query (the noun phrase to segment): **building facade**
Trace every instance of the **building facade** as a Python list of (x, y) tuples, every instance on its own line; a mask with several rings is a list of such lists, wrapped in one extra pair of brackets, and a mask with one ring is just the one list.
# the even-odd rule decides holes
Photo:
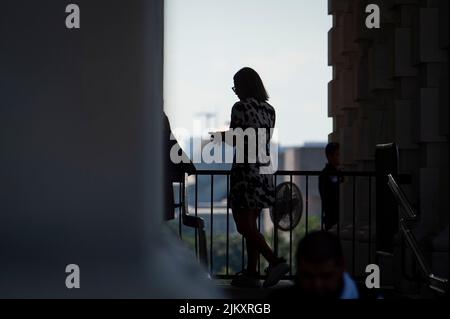
[[(329, 14), (333, 16), (333, 25), (329, 33), (329, 63), (333, 68), (333, 78), (329, 85), (329, 116), (333, 118), (333, 130), (328, 139), (340, 143), (343, 164), (345, 170), (373, 170), (375, 165), (375, 145), (394, 142), (399, 146), (399, 165), (400, 173), (410, 174), (412, 183), (402, 186), (408, 198), (419, 213), (420, 219), (414, 231), (426, 252), (435, 273), (448, 277), (448, 250), (449, 208), (448, 193), (449, 185), (448, 156), (448, 110), (449, 106), (448, 93), (448, 0), (329, 0)], [(381, 24), (379, 29), (367, 29), (365, 22), (367, 17), (366, 8), (370, 3), (380, 6)], [(349, 204), (344, 191), (342, 203), (344, 212)], [(358, 206), (363, 209), (368, 206), (364, 199), (359, 198)]]

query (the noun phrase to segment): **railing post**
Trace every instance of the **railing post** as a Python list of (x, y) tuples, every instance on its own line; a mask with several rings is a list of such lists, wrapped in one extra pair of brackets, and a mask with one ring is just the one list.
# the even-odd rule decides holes
[[(278, 232), (277, 225), (275, 224), (273, 225), (274, 239), (274, 252), (275, 256), (278, 256)], [(274, 175), (274, 179), (275, 191), (274, 189), (275, 194), (274, 195), (276, 201), (277, 178), (277, 175)], [(276, 203), (275, 203), (272, 209), (274, 210), (273, 215), (274, 216), (276, 216)]]
[(227, 209), (226, 226), (226, 230), (227, 234), (226, 235), (226, 274), (228, 277), (229, 273), (229, 213), (230, 205), (229, 201), (230, 195), (230, 178), (228, 174), (227, 175)]
[(372, 189), (371, 185), (372, 181), (371, 176), (369, 176), (369, 191), (368, 189), (369, 194), (368, 205), (369, 205), (368, 210), (368, 256), (368, 264), (371, 264), (372, 258), (372, 206), (371, 208), (372, 202)]
[(382, 145), (377, 145), (375, 156), (375, 162), (377, 178), (376, 181), (376, 228), (377, 234), (376, 239), (376, 250), (388, 253), (393, 253), (394, 249), (394, 236), (398, 233), (399, 227), (399, 217), (398, 206), (389, 189), (387, 175), (391, 174), (395, 177), (398, 173), (398, 149), (395, 143)]
[(306, 175), (306, 198), (305, 202), (306, 204), (306, 208), (305, 215), (306, 213), (305, 220), (305, 234), (306, 236), (309, 232), (308, 218), (309, 214), (309, 175)]
[(241, 259), (242, 269), (244, 269), (245, 265), (245, 241), (244, 236), (242, 236), (241, 247)]
[(293, 238), (293, 232), (292, 225), (293, 219), (292, 212), (293, 204), (292, 206), (293, 196), (293, 177), (291, 173), (290, 178), (290, 214), (289, 219), (290, 217), (289, 237), (289, 261), (290, 271), (290, 275), (292, 275), (292, 264), (293, 266), (292, 260), (293, 252), (292, 254)]
[[(261, 273), (261, 254), (258, 254), (258, 274), (260, 277)], [(262, 210), (258, 216), (258, 231), (261, 232), (261, 216)], [(263, 235), (265, 238), (264, 234)]]
[(213, 198), (214, 192), (214, 176), (212, 173), (211, 178), (211, 207), (210, 226), (210, 275), (213, 276), (213, 223), (214, 221), (213, 212), (214, 209), (213, 204), (214, 206), (213, 202), (214, 196)]
[(356, 245), (356, 176), (353, 176), (352, 191), (353, 195), (352, 200), (352, 272), (353, 276), (355, 276), (356, 264), (356, 258), (355, 260), (356, 255), (355, 251)]
[(182, 238), (182, 213), (184, 203), (183, 198), (183, 181), (179, 183), (179, 204), (180, 202), (179, 209), (179, 236), (181, 240)]
[[(198, 175), (195, 175), (195, 217), (197, 221), (198, 215)], [(195, 228), (195, 250), (196, 256), (198, 259), (198, 230), (196, 226)]]

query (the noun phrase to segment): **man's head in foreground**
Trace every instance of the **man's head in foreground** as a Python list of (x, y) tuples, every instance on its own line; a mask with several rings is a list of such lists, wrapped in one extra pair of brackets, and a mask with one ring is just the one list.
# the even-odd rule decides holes
[(297, 272), (296, 283), (301, 290), (303, 294), (309, 297), (332, 298), (339, 298), (343, 289), (344, 283), (344, 275), (345, 271), (343, 254), (339, 239), (334, 235), (328, 232), (320, 232), (309, 233), (300, 241), (297, 251)]

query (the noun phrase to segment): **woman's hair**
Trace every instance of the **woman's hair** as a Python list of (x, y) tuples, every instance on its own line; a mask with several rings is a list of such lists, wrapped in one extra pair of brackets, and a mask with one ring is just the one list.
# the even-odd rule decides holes
[(240, 99), (254, 98), (261, 102), (265, 102), (269, 100), (269, 96), (259, 75), (256, 71), (249, 67), (245, 67), (237, 72), (234, 77), (234, 81), (236, 92)]

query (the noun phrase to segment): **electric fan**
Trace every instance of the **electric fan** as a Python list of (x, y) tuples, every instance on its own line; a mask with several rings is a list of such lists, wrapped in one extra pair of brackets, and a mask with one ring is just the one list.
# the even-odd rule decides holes
[(285, 231), (289, 231), (295, 228), (298, 224), (302, 216), (303, 210), (303, 198), (300, 189), (294, 183), (286, 182), (277, 186), (276, 191), (276, 199), (274, 207), (270, 211), (271, 220), (278, 229)]

